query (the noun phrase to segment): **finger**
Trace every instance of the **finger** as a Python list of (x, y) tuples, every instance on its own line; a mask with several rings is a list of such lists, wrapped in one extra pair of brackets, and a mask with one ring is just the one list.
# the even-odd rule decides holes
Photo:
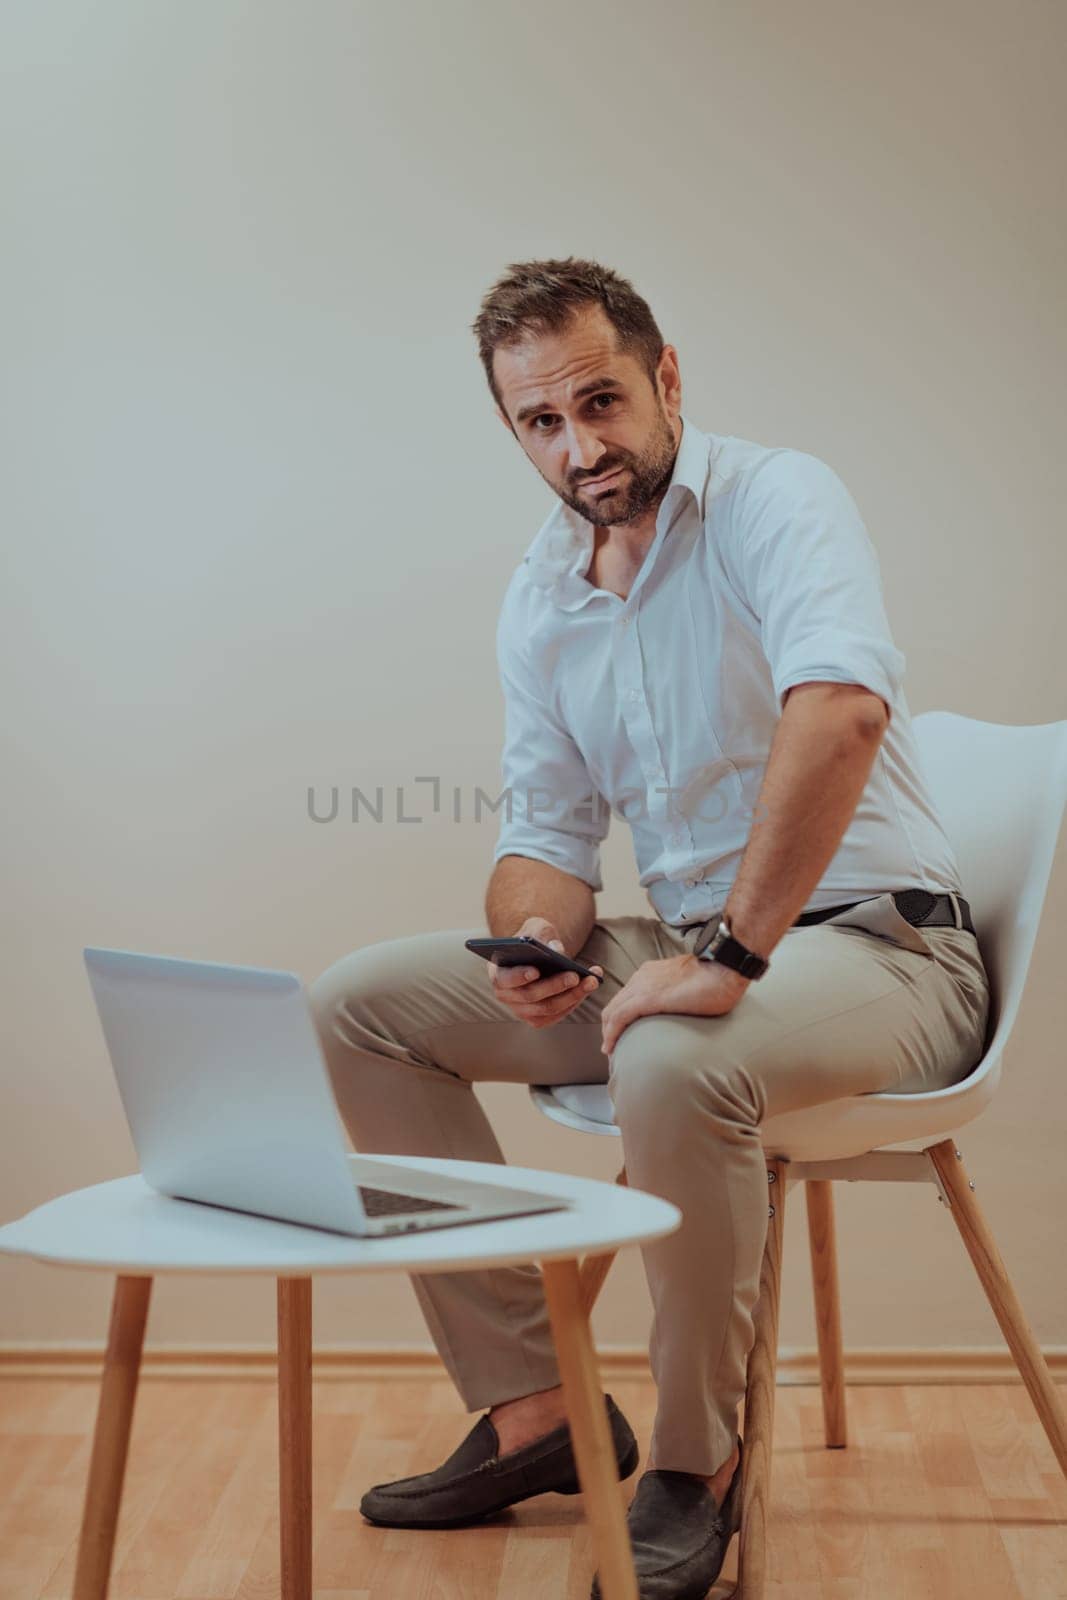
[(579, 974), (570, 972), (559, 974), (551, 974), (528, 986), (526, 996), (534, 1002), (574, 989), (579, 981)]
[(496, 990), (496, 997), (518, 1020), (531, 1021), (536, 1018), (555, 1020), (567, 1014), (577, 1006), (598, 987), (597, 979), (590, 977), (581, 979), (579, 983), (538, 1002), (533, 994), (534, 985), (523, 985), (518, 988)]
[(617, 1007), (609, 1019), (606, 1014), (603, 1019), (603, 1031), (602, 1052), (610, 1056), (620, 1035), (634, 1018), (641, 1014), (640, 1009), (632, 1005)]
[(657, 1014), (661, 1009), (654, 994), (637, 992), (624, 997), (615, 996), (615, 1008), (609, 1023), (610, 1039), (605, 1035), (604, 1051), (609, 1054), (626, 1028), (639, 1018)]
[(499, 988), (519, 988), (530, 984), (541, 976), (536, 968), (515, 966), (497, 968), (497, 977), (493, 980)]
[(512, 1003), (514, 1009), (521, 1009), (534, 1013), (543, 1012), (552, 1012), (569, 1008), (583, 997), (572, 989), (558, 994), (549, 995), (539, 1000), (529, 998), (525, 992), (516, 995)]
[(555, 996), (537, 1003), (529, 1004), (517, 997), (510, 1007), (520, 1019), (528, 1021), (539, 1020), (555, 1020), (564, 1016), (576, 1008), (584, 998), (583, 993), (573, 991), (562, 995)]
[(551, 1003), (569, 1002), (574, 991), (568, 989), (561, 992), (551, 991), (547, 994), (539, 992), (541, 984), (529, 984), (506, 992), (502, 992), (500, 998), (513, 1009), (536, 1010), (539, 1006)]

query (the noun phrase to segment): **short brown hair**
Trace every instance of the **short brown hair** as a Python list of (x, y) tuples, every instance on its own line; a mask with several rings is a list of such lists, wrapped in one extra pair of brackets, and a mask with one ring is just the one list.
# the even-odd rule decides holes
[(493, 357), (497, 348), (517, 345), (531, 334), (561, 331), (583, 307), (599, 303), (616, 332), (618, 349), (638, 359), (654, 387), (664, 340), (649, 306), (625, 278), (596, 262), (572, 257), (510, 264), (506, 272), (484, 295), (473, 327), (492, 396), (501, 410), (506, 411), (493, 375)]

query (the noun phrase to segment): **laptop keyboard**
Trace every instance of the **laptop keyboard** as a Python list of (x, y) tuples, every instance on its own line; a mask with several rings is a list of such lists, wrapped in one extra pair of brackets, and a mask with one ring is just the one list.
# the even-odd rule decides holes
[(407, 1212), (420, 1212), (444, 1209), (463, 1209), (456, 1204), (362, 1185), (357, 1185), (368, 1218)]

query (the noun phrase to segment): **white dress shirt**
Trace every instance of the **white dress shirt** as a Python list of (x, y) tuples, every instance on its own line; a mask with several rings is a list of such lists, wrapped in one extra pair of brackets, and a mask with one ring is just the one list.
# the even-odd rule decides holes
[(587, 581), (594, 527), (559, 499), (505, 589), (497, 630), (497, 654), (506, 709), (502, 768), (505, 798), (494, 862), (511, 853), (547, 862), (601, 890), (600, 847), (614, 814), (630, 823), (641, 884), (656, 915), (675, 926), (708, 919), (724, 906), (747, 841), (785, 690), (807, 681), (858, 682), (881, 696), (892, 714), (863, 793), (831, 863), (803, 909), (817, 909), (907, 888), (962, 892), (958, 868), (922, 773), (902, 684), (905, 660), (893, 642), (885, 610), (877, 555), (852, 498), (833, 469), (812, 454), (699, 431), (686, 417), (670, 483), (657, 513), (655, 535), (626, 600)]

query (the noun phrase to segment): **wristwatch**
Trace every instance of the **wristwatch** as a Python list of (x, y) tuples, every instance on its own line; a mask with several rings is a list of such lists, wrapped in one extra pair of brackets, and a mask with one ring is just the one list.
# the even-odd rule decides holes
[(692, 953), (701, 960), (716, 961), (734, 970), (747, 979), (757, 980), (768, 970), (769, 961), (750, 951), (731, 934), (725, 914), (721, 914), (718, 921), (710, 920), (698, 936)]

